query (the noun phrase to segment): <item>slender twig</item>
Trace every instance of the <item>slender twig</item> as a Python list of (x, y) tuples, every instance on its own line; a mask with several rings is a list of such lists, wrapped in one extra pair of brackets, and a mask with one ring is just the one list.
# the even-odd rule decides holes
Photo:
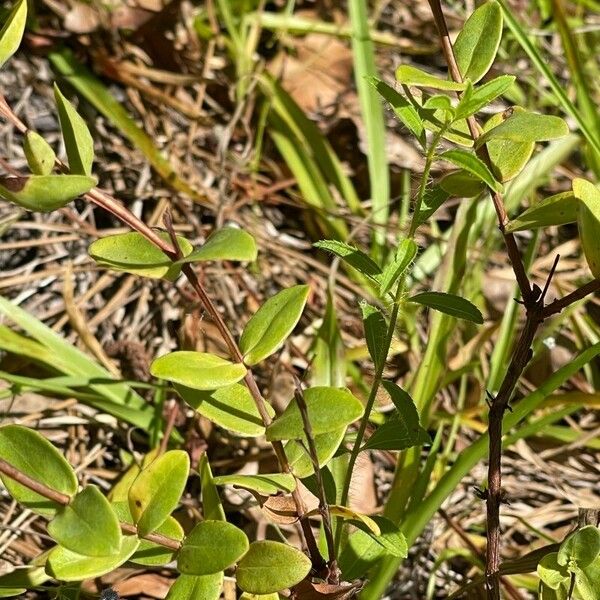
[(545, 306), (542, 312), (542, 315), (544, 319), (559, 313), (565, 308), (593, 293), (600, 291), (600, 279), (594, 279), (560, 299), (557, 299)]
[[(71, 502), (71, 498), (67, 495), (57, 491), (30, 477), (3, 459), (0, 459), (0, 472), (27, 488), (59, 505), (66, 506)], [(175, 551), (179, 551), (181, 544), (179, 541), (164, 535), (155, 533), (150, 533), (139, 537)], [(135, 525), (129, 523), (119, 522), (122, 532), (129, 535), (139, 535)]]

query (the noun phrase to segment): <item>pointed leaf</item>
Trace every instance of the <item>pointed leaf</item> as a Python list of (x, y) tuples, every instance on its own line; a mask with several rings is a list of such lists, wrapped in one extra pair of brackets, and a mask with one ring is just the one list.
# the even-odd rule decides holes
[(34, 131), (28, 130), (25, 136), (23, 148), (30, 170), (36, 175), (49, 175), (55, 166), (56, 156), (53, 149), (43, 137)]
[(506, 227), (506, 231), (513, 232), (550, 226), (557, 226), (570, 223), (577, 221), (579, 202), (573, 193), (572, 191), (560, 193), (541, 200), (510, 221)]
[(251, 365), (257, 364), (278, 350), (289, 336), (300, 318), (308, 296), (309, 287), (305, 285), (298, 285), (281, 291), (266, 301), (251, 318), (246, 325), (239, 343), (246, 364)]
[[(285, 445), (285, 451), (293, 474), (297, 477), (302, 479), (307, 477), (314, 473), (314, 469), (312, 461), (305, 448), (307, 442), (305, 438), (303, 439), (304, 446), (296, 440), (289, 440)], [(327, 465), (335, 455), (344, 438), (346, 430), (346, 425), (339, 429), (322, 434), (314, 436), (315, 447), (319, 465), (321, 468)]]
[[(0, 427), (0, 458), (30, 477), (54, 490), (71, 497), (77, 492), (78, 483), (73, 469), (53, 445), (45, 438), (33, 430), (20, 425), (9, 424)], [(53, 515), (59, 505), (17, 483), (2, 473), (0, 477), (9, 494), (16, 500), (35, 513), (45, 515)]]
[(243, 261), (254, 261), (257, 256), (257, 250), (255, 240), (250, 234), (243, 230), (233, 227), (226, 227), (214, 232), (199, 249), (193, 251), (177, 263), (185, 263), (220, 260)]
[(267, 496), (278, 494), (280, 492), (290, 493), (296, 488), (296, 481), (293, 475), (282, 473), (275, 473), (273, 474), (243, 475), (239, 474), (220, 476), (214, 478), (214, 484), (221, 486), (230, 485), (247, 489), (252, 490), (262, 495)]
[[(356, 522), (361, 529), (366, 528), (368, 531), (376, 536), (379, 536), (381, 532), (377, 523), (370, 517), (345, 506), (337, 505), (329, 505), (329, 510), (331, 515), (345, 520)], [(307, 513), (308, 516), (314, 516), (320, 514), (318, 508)]]
[(448, 199), (449, 195), (441, 186), (435, 186), (435, 187), (427, 189), (417, 218), (417, 225), (421, 225), (434, 214), (443, 203)]
[(60, 124), (69, 163), (69, 169), (72, 174), (87, 175), (91, 175), (94, 156), (94, 150), (93, 139), (85, 122), (71, 103), (62, 93), (56, 84), (54, 84), (54, 94), (59, 116)]
[(378, 275), (381, 271), (380, 267), (366, 254), (358, 249), (348, 244), (334, 240), (323, 240), (312, 244), (316, 247), (329, 252), (339, 257), (362, 274), (372, 277)]
[[(304, 392), (304, 397), (313, 434), (317, 435), (337, 430), (348, 425), (363, 415), (363, 404), (345, 388), (319, 387), (311, 387)], [(267, 439), (271, 441), (290, 439), (302, 439), (304, 436), (303, 419), (294, 398), (289, 404), (281, 416), (275, 419), (267, 428)]]
[(122, 537), (118, 519), (109, 502), (96, 486), (89, 485), (76, 495), (68, 506), (60, 508), (54, 518), (47, 526), (48, 533), (62, 546), (73, 552), (86, 556), (100, 557), (116, 555), (120, 552)]
[(189, 471), (189, 458), (186, 452), (179, 450), (171, 450), (160, 456), (143, 469), (132, 484), (128, 494), (129, 506), (134, 522), (137, 526), (139, 535), (143, 536), (155, 530), (165, 521), (178, 505), (187, 482)]
[(403, 85), (436, 89), (450, 91), (461, 91), (465, 89), (466, 83), (459, 83), (437, 77), (410, 65), (400, 65), (396, 71), (396, 80)]
[(310, 559), (301, 552), (290, 545), (272, 541), (259, 541), (251, 544), (249, 550), (239, 563), (236, 574), (238, 587), (245, 592), (263, 595), (285, 590), (295, 585), (304, 579), (312, 567)]
[(595, 278), (600, 278), (600, 190), (593, 184), (585, 180), (577, 178), (573, 182), (573, 192), (575, 196), (579, 201), (578, 212), (578, 226), (581, 243), (587, 263), (591, 271)]
[(80, 581), (87, 579), (99, 577), (114, 570), (129, 559), (136, 550), (139, 544), (138, 538), (134, 536), (127, 536), (123, 538), (119, 555), (104, 557), (93, 557), (85, 556), (72, 552), (61, 546), (57, 546), (49, 553), (45, 571), (57, 580), (64, 581)]
[[(374, 515), (370, 518), (378, 525), (380, 531), (379, 535), (369, 535), (373, 540), (385, 549), (386, 553), (389, 555), (401, 558), (406, 558), (408, 554), (408, 548), (406, 539), (398, 526), (390, 520), (382, 516)], [(366, 533), (369, 534), (368, 530)]]
[(468, 198), (477, 196), (487, 189), (485, 184), (478, 178), (463, 170), (454, 171), (444, 176), (439, 182), (439, 187), (443, 189), (447, 194), (461, 198)]
[(499, 192), (503, 191), (503, 186), (497, 182), (487, 166), (474, 154), (468, 151), (455, 149), (447, 151), (438, 156), (441, 159), (447, 161), (463, 169), (482, 181), (493, 190)]
[(155, 359), (152, 363), (150, 369), (151, 374), (155, 377), (198, 390), (213, 390), (229, 386), (243, 379), (247, 371), (246, 367), (241, 363), (233, 363), (210, 353), (187, 351), (176, 351)]
[[(265, 430), (263, 422), (254, 399), (246, 386), (239, 384), (235, 384), (214, 390), (198, 390), (177, 384), (173, 384), (176, 390), (185, 402), (205, 417), (219, 426), (233, 433), (243, 437), (256, 437), (264, 434)], [(274, 413), (269, 405), (265, 405), (272, 417)]]
[(600, 554), (600, 530), (592, 524), (579, 529), (568, 536), (562, 543), (558, 552), (557, 559), (558, 564), (562, 566), (567, 566), (571, 571), (575, 566), (579, 569), (584, 569), (594, 561)]
[[(380, 294), (383, 296), (389, 292), (398, 279), (406, 270), (416, 257), (418, 247), (414, 241), (410, 239), (403, 239), (398, 246), (394, 259), (386, 266), (380, 280)], [(363, 316), (364, 319), (364, 311)]]
[(50, 212), (62, 207), (78, 197), (86, 193), (96, 185), (97, 180), (93, 177), (78, 175), (33, 175), (26, 177), (0, 177), (0, 196), (28, 210), (36, 212)]
[(417, 303), (461, 319), (467, 320), (479, 324), (483, 324), (483, 317), (479, 309), (466, 299), (455, 295), (441, 292), (424, 292), (414, 295), (407, 300), (410, 302)]
[(178, 555), (178, 570), (182, 573), (190, 575), (206, 575), (220, 572), (236, 563), (247, 551), (249, 547), (248, 539), (242, 530), (227, 522), (206, 520), (197, 524), (184, 540), (182, 547)]
[(223, 584), (224, 574), (221, 572), (203, 576), (181, 575), (175, 580), (168, 593), (165, 600), (219, 600)]
[(380, 310), (364, 301), (361, 301), (360, 306), (361, 309), (367, 347), (376, 369), (386, 360), (387, 344), (387, 324), (383, 315)]
[(27, 0), (17, 0), (17, 1), (5, 21), (0, 32), (0, 68), (16, 52), (21, 43), (25, 28), (27, 17)]
[(475, 114), (510, 88), (516, 79), (514, 75), (502, 75), (477, 87), (472, 87), (469, 82), (467, 89), (461, 98), (455, 110), (455, 119), (463, 119)]
[[(106, 236), (95, 241), (88, 247), (88, 253), (99, 265), (111, 269), (151, 278), (163, 278), (172, 281), (178, 277), (182, 267), (174, 262), (157, 247), (138, 232), (128, 232), (128, 233)], [(189, 241), (181, 236), (176, 236), (183, 255), (188, 255), (192, 250), (192, 246)], [(160, 238), (170, 243), (170, 238), (168, 232), (158, 232)]]
[(200, 459), (198, 470), (201, 481), (202, 507), (204, 518), (208, 520), (217, 520), (226, 521), (225, 513), (219, 495), (219, 493), (215, 485), (210, 465), (206, 453), (203, 453)]
[(461, 75), (475, 83), (481, 79), (488, 71), (493, 63), (501, 40), (503, 23), (501, 8), (497, 2), (490, 0), (482, 5), (472, 13), (465, 23), (455, 42), (454, 47), (457, 62)]

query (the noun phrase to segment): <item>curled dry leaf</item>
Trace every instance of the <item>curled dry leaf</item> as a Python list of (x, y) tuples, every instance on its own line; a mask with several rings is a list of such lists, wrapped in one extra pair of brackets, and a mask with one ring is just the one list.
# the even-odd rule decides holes
[(270, 521), (279, 524), (287, 525), (295, 523), (298, 519), (296, 508), (293, 498), (290, 496), (269, 496), (262, 504), (262, 508), (264, 513)]
[(338, 585), (323, 583), (315, 583), (305, 579), (292, 589), (292, 598), (295, 600), (348, 600), (355, 597), (364, 584), (360, 581), (350, 583), (344, 582)]
[(75, 3), (65, 16), (64, 25), (65, 29), (74, 33), (81, 34), (90, 33), (97, 29), (100, 23), (99, 15), (96, 9), (90, 5), (82, 3)]

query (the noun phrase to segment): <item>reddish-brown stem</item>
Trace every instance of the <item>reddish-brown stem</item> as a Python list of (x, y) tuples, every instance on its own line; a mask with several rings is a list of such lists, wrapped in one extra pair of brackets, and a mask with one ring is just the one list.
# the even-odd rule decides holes
[(586, 284), (565, 296), (563, 298), (557, 299), (545, 306), (542, 312), (542, 315), (544, 319), (559, 313), (565, 308), (593, 293), (600, 291), (600, 279), (594, 279)]
[[(30, 477), (3, 459), (0, 459), (0, 472), (27, 488), (44, 497), (60, 505), (65, 506), (69, 504), (71, 499), (68, 495), (61, 493)], [(179, 541), (157, 533), (151, 533), (140, 537), (144, 539), (173, 550), (178, 551), (182, 545)], [(132, 524), (120, 522), (120, 527), (123, 533), (130, 535), (138, 535), (136, 526)]]

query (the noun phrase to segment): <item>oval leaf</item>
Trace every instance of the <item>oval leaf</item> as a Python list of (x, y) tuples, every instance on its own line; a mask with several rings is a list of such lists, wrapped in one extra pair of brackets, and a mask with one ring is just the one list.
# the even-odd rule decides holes
[(252, 490), (264, 496), (274, 495), (280, 492), (292, 492), (296, 487), (296, 481), (293, 475), (280, 473), (273, 474), (243, 475), (231, 475), (219, 476), (214, 478), (214, 483), (221, 486), (230, 485), (247, 489)]
[[(239, 383), (213, 390), (202, 391), (177, 384), (173, 384), (176, 390), (185, 402), (202, 415), (219, 426), (243, 437), (256, 437), (265, 434), (265, 428), (255, 402), (247, 387)], [(275, 413), (267, 403), (266, 407), (271, 416)]]
[(3, 25), (0, 31), (0, 67), (5, 64), (8, 59), (16, 52), (21, 42), (24, 33), (27, 17), (27, 0), (18, 0), (15, 4)]
[(96, 486), (89, 485), (76, 495), (68, 506), (60, 508), (53, 520), (49, 522), (47, 528), (48, 532), (60, 545), (73, 552), (86, 556), (101, 557), (118, 555), (121, 549), (122, 537), (118, 519), (109, 502)]
[(469, 198), (477, 196), (487, 189), (483, 182), (466, 171), (460, 170), (449, 173), (439, 181), (439, 185), (447, 194), (461, 198)]
[(570, 574), (566, 567), (559, 564), (557, 560), (558, 553), (551, 553), (544, 556), (538, 563), (536, 571), (542, 582), (547, 586), (554, 590), (558, 590), (562, 584), (569, 582), (570, 578)]
[(173, 450), (161, 455), (141, 471), (131, 486), (128, 496), (129, 506), (134, 522), (137, 526), (139, 535), (143, 536), (153, 531), (160, 526), (177, 507), (186, 484), (189, 472), (189, 458), (186, 452), (179, 450)]
[[(71, 497), (77, 492), (78, 484), (75, 474), (71, 466), (51, 443), (45, 438), (33, 430), (23, 426), (10, 424), (0, 427), (0, 458), (4, 460), (28, 476), (54, 490)], [(2, 473), (0, 478), (11, 496), (26, 507), (36, 513), (46, 515), (53, 515), (59, 505), (17, 483)]]
[(595, 278), (600, 278), (600, 191), (594, 184), (582, 179), (575, 179), (573, 182), (573, 190), (575, 197), (579, 200), (578, 213), (578, 226), (581, 243), (587, 263), (591, 271)]
[(189, 254), (178, 262), (183, 263), (221, 260), (244, 261), (254, 261), (257, 256), (257, 250), (254, 238), (248, 233), (240, 229), (233, 227), (226, 227), (215, 232), (208, 238), (203, 246)]
[[(122, 271), (150, 278), (164, 278), (168, 280), (175, 280), (180, 272), (181, 266), (175, 263), (157, 247), (138, 232), (130, 232), (123, 234), (112, 235), (94, 241), (88, 248), (88, 254), (100, 265), (113, 270)], [(188, 255), (192, 250), (192, 246), (187, 239), (177, 236), (180, 248), (184, 255)], [(163, 231), (158, 233), (159, 237), (165, 241), (170, 242), (169, 234)]]
[(410, 65), (400, 65), (396, 71), (396, 80), (403, 85), (436, 89), (450, 91), (461, 91), (465, 89), (466, 83), (459, 83), (437, 77)]
[(155, 377), (198, 390), (213, 390), (229, 386), (243, 379), (247, 371), (245, 366), (241, 363), (233, 363), (212, 354), (192, 351), (176, 351), (158, 358), (151, 363), (150, 372)]
[[(345, 388), (321, 387), (311, 387), (304, 392), (304, 397), (313, 434), (318, 435), (341, 429), (361, 417), (363, 413), (363, 404)], [(304, 437), (303, 421), (295, 399), (291, 400), (284, 412), (267, 427), (267, 438), (271, 441), (277, 440), (300, 439)]]
[(469, 151), (458, 150), (450, 150), (438, 156), (441, 159), (447, 161), (463, 169), (471, 174), (475, 177), (483, 182), (493, 190), (500, 193), (504, 187), (498, 182), (497, 182), (489, 169), (479, 158)]
[(373, 277), (381, 273), (380, 267), (366, 254), (360, 250), (346, 243), (334, 240), (322, 240), (312, 245), (318, 248), (332, 253), (357, 270), (361, 273), (368, 276)]
[(175, 580), (168, 593), (165, 600), (219, 600), (223, 584), (224, 574), (221, 572), (209, 575), (199, 576), (185, 575), (181, 575)]
[(94, 156), (93, 139), (85, 122), (71, 103), (62, 93), (56, 84), (54, 84), (54, 94), (59, 116), (60, 124), (68, 159), (70, 172), (74, 174), (87, 175), (91, 175)]
[(50, 551), (46, 565), (46, 572), (57, 580), (64, 581), (81, 581), (86, 579), (99, 577), (114, 570), (129, 559), (137, 549), (140, 541), (134, 536), (127, 536), (122, 539), (120, 552), (116, 556), (102, 557), (93, 557), (85, 556), (72, 552), (61, 546), (56, 547)]
[(542, 227), (563, 225), (577, 221), (579, 202), (573, 193), (569, 191), (557, 194), (549, 197), (535, 204), (526, 210), (520, 215), (509, 222), (505, 228), (507, 232), (513, 232), (538, 228)]
[(568, 536), (562, 543), (558, 552), (557, 559), (558, 564), (562, 566), (568, 566), (572, 571), (574, 567), (584, 569), (594, 561), (600, 555), (600, 530), (593, 525), (589, 525), (577, 530)]
[(48, 175), (52, 172), (56, 160), (56, 156), (52, 148), (41, 135), (32, 130), (28, 130), (25, 137), (23, 148), (30, 170), (36, 175)]
[(223, 521), (207, 521), (199, 522), (184, 540), (178, 555), (178, 570), (182, 573), (192, 575), (206, 575), (220, 572), (236, 563), (248, 550), (249, 546), (248, 540), (243, 531), (231, 524)]
[[(285, 446), (285, 452), (293, 474), (297, 477), (302, 479), (311, 475), (314, 473), (314, 468), (311, 458), (305, 448), (306, 443), (302, 444), (295, 440), (289, 440)], [(314, 436), (315, 447), (319, 465), (321, 468), (327, 465), (334, 456), (344, 438), (346, 430), (345, 425), (339, 429)]]
[(96, 185), (97, 180), (93, 177), (78, 175), (34, 175), (26, 177), (0, 177), (0, 196), (28, 210), (38, 212), (50, 212), (62, 207), (78, 197), (86, 193)]
[(238, 587), (245, 592), (262, 595), (276, 592), (287, 589), (303, 580), (309, 572), (312, 566), (310, 559), (298, 550), (287, 544), (271, 541), (259, 541), (251, 544), (247, 553), (239, 563), (236, 574)]
[(240, 347), (247, 365), (253, 365), (263, 360), (278, 350), (283, 344), (294, 328), (300, 318), (308, 296), (309, 289), (308, 285), (299, 285), (281, 291), (263, 304), (247, 323), (240, 340)]
[(455, 42), (454, 47), (457, 62), (461, 75), (475, 83), (481, 79), (487, 73), (494, 61), (501, 40), (503, 23), (501, 8), (497, 2), (491, 0), (482, 5), (472, 13), (465, 23)]
[(483, 324), (483, 317), (479, 309), (467, 300), (461, 297), (451, 294), (439, 292), (425, 292), (414, 295), (407, 300), (410, 302), (417, 303), (461, 319), (470, 321), (479, 324)]

